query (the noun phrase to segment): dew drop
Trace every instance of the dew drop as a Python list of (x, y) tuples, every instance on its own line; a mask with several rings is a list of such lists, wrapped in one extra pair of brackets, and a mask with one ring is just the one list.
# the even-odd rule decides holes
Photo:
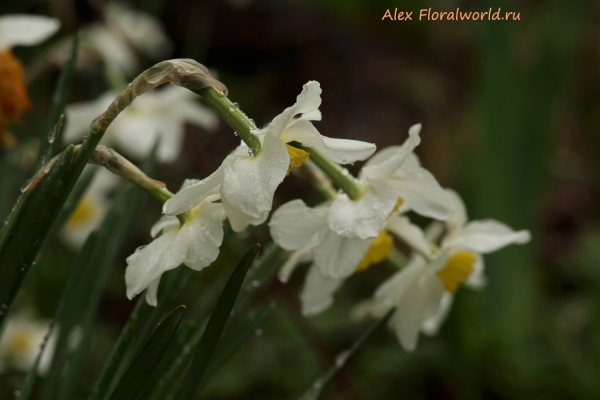
[(237, 136), (235, 137), (239, 136), (237, 132), (234, 132), (234, 136)]
[(261, 335), (262, 337), (263, 333), (262, 329), (258, 329), (255, 331), (255, 335), (260, 337)]
[(251, 283), (251, 285), (255, 288), (259, 287), (260, 286), (260, 282), (257, 280), (253, 280)]
[(251, 149), (248, 150), (248, 155), (252, 157), (254, 156), (254, 151)]
[(233, 112), (234, 111), (234, 107), (230, 106), (229, 109), (230, 112)]
[(232, 104), (237, 108), (239, 109), (239, 103), (235, 102)]

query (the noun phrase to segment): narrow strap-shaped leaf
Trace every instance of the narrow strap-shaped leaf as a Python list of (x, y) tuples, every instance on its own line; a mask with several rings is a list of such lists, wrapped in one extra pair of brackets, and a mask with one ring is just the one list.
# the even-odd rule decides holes
[(185, 306), (179, 306), (172, 311), (159, 325), (136, 356), (123, 376), (112, 394), (109, 400), (132, 400), (136, 399), (170, 344), (181, 322), (185, 310)]
[(42, 132), (40, 140), (39, 157), (37, 169), (54, 156), (56, 145), (62, 141), (62, 136), (63, 126), (57, 124), (66, 107), (72, 84), (76, 63), (79, 45), (79, 33), (74, 36), (69, 57), (62, 71), (53, 95), (51, 107), (49, 111), (46, 127)]
[(190, 400), (194, 398), (197, 389), (209, 364), (212, 355), (218, 343), (226, 324), (247, 272), (257, 255), (260, 248), (260, 244), (256, 244), (247, 251), (232, 273), (215, 307), (196, 351), (192, 364), (188, 373), (181, 392), (179, 396), (179, 400)]
[(299, 400), (315, 400), (318, 398), (326, 384), (331, 381), (336, 374), (368, 339), (375, 332), (383, 325), (387, 322), (396, 309), (391, 309), (385, 316), (381, 318), (374, 324), (348, 349), (338, 354), (335, 364), (330, 367), (325, 373), (315, 380), (311, 387), (310, 387)]
[[(35, 362), (30, 370), (19, 391), (19, 395), (15, 397), (21, 400), (28, 400), (30, 396), (38, 369), (40, 361), (47, 345), (47, 341), (52, 334), (56, 324), (60, 322), (68, 309), (70, 300), (73, 298), (72, 294), (81, 279), (81, 274), (83, 273), (85, 264), (89, 261), (96, 243), (97, 233), (92, 233), (85, 243), (76, 260), (72, 268), (65, 288), (55, 313), (54, 318), (49, 328)], [(61, 352), (60, 349), (61, 344), (58, 344), (57, 348), (54, 352), (54, 357), (58, 357)], [(51, 368), (48, 375), (52, 375), (53, 371)]]
[(109, 388), (115, 373), (119, 366), (136, 332), (139, 325), (150, 310), (150, 306), (146, 302), (145, 298), (142, 295), (138, 300), (136, 306), (130, 316), (126, 325), (121, 332), (118, 339), (109, 356), (97, 381), (92, 390), (89, 400), (103, 399)]
[[(222, 368), (231, 357), (236, 354), (247, 341), (255, 336), (256, 332), (265, 322), (270, 315), (274, 308), (274, 304), (268, 304), (251, 312), (241, 321), (225, 332), (218, 346), (200, 385), (202, 387), (207, 384), (211, 377)], [(202, 330), (198, 328), (196, 334), (191, 337), (180, 349), (178, 356), (172, 361), (168, 369), (144, 388), (141, 397), (147, 400), (162, 400), (168, 398), (174, 387), (181, 379), (184, 372), (189, 366), (192, 360), (193, 354), (189, 349), (196, 347), (201, 337)]]
[(76, 207), (91, 183), (98, 169), (94, 168), (86, 171), (77, 182), (67, 199), (60, 212), (55, 222), (52, 226), (42, 247), (41, 252), (43, 254), (47, 248), (48, 245), (52, 242), (56, 235), (70, 216)]
[(65, 178), (69, 169), (74, 147), (71, 145), (63, 152), (47, 175), (24, 203), (23, 207), (11, 230), (7, 234), (5, 242), (0, 252), (0, 298), (0, 332), (7, 313), (44, 240), (52, 223), (55, 219), (63, 202), (62, 196), (65, 185)]

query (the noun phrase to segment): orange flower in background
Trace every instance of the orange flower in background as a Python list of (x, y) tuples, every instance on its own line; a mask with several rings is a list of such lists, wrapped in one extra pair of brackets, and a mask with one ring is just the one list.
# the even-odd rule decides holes
[(16, 144), (16, 139), (8, 131), (9, 125), (13, 122), (19, 121), (23, 113), (31, 108), (31, 104), (28, 97), (24, 81), (24, 74), (21, 62), (16, 59), (10, 51), (0, 51), (0, 147), (9, 148)]
[(20, 120), (23, 113), (31, 108), (31, 104), (27, 94), (24, 78), (23, 66), (20, 61), (15, 58), (11, 51), (12, 47), (20, 45), (34, 45), (43, 41), (56, 32), (59, 27), (59, 21), (48, 17), (28, 15), (9, 15), (0, 17), (0, 147), (8, 148), (16, 145), (16, 139), (7, 131), (12, 123)]

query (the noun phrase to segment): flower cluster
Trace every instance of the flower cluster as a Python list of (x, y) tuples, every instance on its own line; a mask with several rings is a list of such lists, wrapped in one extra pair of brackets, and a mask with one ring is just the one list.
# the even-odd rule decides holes
[[(276, 189), (292, 169), (310, 160), (329, 178), (326, 202), (312, 209), (301, 200), (292, 200), (274, 212), (269, 223), (272, 239), (283, 249), (292, 252), (278, 275), (285, 282), (300, 263), (311, 262), (300, 296), (304, 315), (313, 315), (324, 311), (333, 303), (334, 293), (350, 276), (386, 259), (393, 249), (395, 240), (402, 241), (411, 250), (410, 261), (378, 288), (369, 304), (371, 315), (381, 316), (395, 310), (390, 322), (402, 346), (407, 350), (415, 349), (420, 332), (435, 333), (448, 311), (455, 291), (462, 284), (481, 288), (485, 282), (482, 255), (511, 244), (529, 242), (529, 231), (516, 232), (499, 222), (490, 220), (468, 222), (462, 199), (453, 191), (442, 188), (433, 175), (422, 166), (414, 151), (421, 141), (421, 124), (413, 125), (404, 144), (386, 148), (375, 154), (376, 145), (359, 141), (329, 138), (320, 134), (312, 122), (320, 120), (321, 88), (317, 81), (306, 83), (296, 102), (260, 130), (236, 105), (225, 98), (227, 90), (217, 90), (202, 83), (200, 91), (207, 101), (238, 133), (242, 141), (212, 174), (201, 180), (186, 180), (178, 193), (173, 195), (164, 188), (158, 197), (163, 203), (164, 216), (152, 227), (153, 241), (130, 255), (125, 276), (128, 298), (133, 297), (145, 290), (147, 303), (156, 306), (158, 287), (162, 274), (183, 264), (198, 271), (208, 266), (217, 258), (224, 234), (223, 225), (226, 218), (234, 231), (241, 232), (251, 225), (261, 225), (269, 218)], [(114, 129), (131, 118), (129, 131), (147, 130), (145, 126), (161, 126), (150, 116), (127, 117), (126, 108), (124, 118), (115, 120)], [(434, 220), (425, 232), (409, 220), (408, 211)], [(367, 160), (357, 178), (353, 177), (342, 165)], [(179, 114), (172, 110), (164, 111), (172, 118), (179, 118), (187, 108), (179, 106)], [(196, 115), (199, 123), (208, 117), (189, 108), (189, 116)], [(177, 122), (164, 125), (165, 132), (177, 131)], [(209, 71), (202, 68), (199, 74), (206, 77)], [(178, 151), (173, 149), (170, 158), (174, 157)], [(165, 95), (171, 88), (162, 91)]]

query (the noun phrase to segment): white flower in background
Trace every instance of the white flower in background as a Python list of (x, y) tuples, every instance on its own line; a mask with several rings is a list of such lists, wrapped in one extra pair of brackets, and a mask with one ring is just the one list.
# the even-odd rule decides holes
[(305, 280), (300, 296), (304, 315), (316, 315), (328, 308), (333, 302), (333, 294), (349, 276), (383, 260), (393, 247), (393, 239), (382, 230), (376, 238), (366, 239), (342, 236), (331, 230), (326, 217), (330, 210), (328, 205), (312, 208), (307, 207), (302, 200), (294, 200), (285, 204), (275, 211), (269, 223), (272, 239), (284, 249), (293, 252), (280, 270), (279, 279), (286, 283), (297, 265), (303, 262), (313, 261)]
[(11, 123), (19, 121), (23, 113), (32, 107), (27, 94), (22, 64), (13, 56), (11, 49), (16, 46), (31, 46), (41, 43), (56, 32), (60, 26), (58, 20), (43, 16), (15, 14), (0, 16), (0, 147), (11, 147), (16, 144), (16, 139), (10, 134), (8, 130)]
[(359, 141), (342, 139), (333, 139), (321, 135), (310, 121), (322, 119), (318, 109), (321, 103), (321, 89), (318, 82), (312, 80), (303, 86), (303, 90), (292, 107), (287, 108), (266, 127), (252, 132), (258, 136), (263, 148), (259, 155), (253, 155), (243, 143), (223, 161), (222, 165), (210, 176), (178, 194), (164, 204), (164, 212), (170, 215), (179, 214), (195, 206), (205, 193), (220, 185), (221, 198), (233, 230), (238, 232), (244, 230), (249, 224), (258, 225), (265, 221), (272, 206), (273, 196), (276, 189), (283, 180), (291, 167), (299, 166), (309, 154), (286, 144), (295, 141), (317, 150), (331, 161), (344, 164), (366, 159), (375, 151), (375, 145)]
[(0, 51), (8, 51), (17, 46), (32, 46), (42, 42), (58, 31), (61, 23), (56, 19), (44, 16), (20, 14), (0, 16)]
[[(24, 313), (13, 315), (8, 319), (0, 343), (0, 372), (9, 368), (14, 368), (24, 372), (28, 372), (34, 364), (39, 354), (40, 348), (49, 329), (50, 321), (35, 319)], [(47, 372), (51, 362), (57, 338), (57, 334), (53, 334), (50, 338), (40, 361), (38, 372), (43, 375)]]
[(97, 169), (91, 183), (79, 202), (65, 223), (60, 233), (60, 237), (64, 244), (74, 250), (80, 249), (92, 231), (98, 229), (108, 209), (110, 192), (116, 187), (119, 182), (119, 178), (102, 167), (89, 165), (87, 169), (93, 168)]
[(420, 136), (421, 124), (416, 124), (409, 129), (409, 138), (400, 146), (392, 146), (384, 149), (373, 156), (362, 169), (359, 175), (359, 181), (363, 189), (364, 194), (359, 200), (353, 201), (346, 196), (340, 196), (333, 202), (328, 218), (330, 228), (340, 235), (365, 239), (377, 237), (384, 225), (387, 218), (394, 209), (400, 198), (403, 206), (401, 211), (413, 210), (421, 215), (437, 219), (447, 219), (455, 209), (453, 203), (430, 172), (420, 166), (418, 159), (413, 151), (420, 142)]
[(106, 5), (104, 23), (94, 24), (84, 30), (84, 38), (88, 39), (93, 48), (97, 51), (109, 67), (125, 75), (134, 73), (140, 68), (134, 49), (140, 51), (151, 58), (156, 60), (166, 57), (172, 49), (172, 44), (165, 33), (160, 21), (145, 13), (136, 11), (114, 2), (110, 2)]
[[(182, 149), (186, 122), (193, 123), (212, 131), (217, 128), (218, 120), (214, 113), (197, 102), (197, 96), (188, 90), (180, 87), (168, 84), (163, 88), (146, 93), (138, 98), (128, 107), (121, 112), (110, 126), (102, 139), (101, 143), (110, 147), (116, 147), (131, 157), (142, 159), (150, 154), (155, 143), (160, 140), (157, 155), (158, 159), (163, 162), (172, 162), (177, 159)], [(65, 141), (69, 143), (78, 139), (87, 134), (91, 123), (94, 119), (104, 112), (118, 94), (114, 92), (107, 92), (96, 100), (68, 105), (66, 110), (67, 120), (64, 136)]]
[[(132, 298), (147, 288), (146, 297), (147, 303), (156, 307), (157, 301), (157, 292), (162, 273), (184, 264), (198, 272), (209, 265), (217, 258), (224, 234), (222, 224), (226, 217), (222, 204), (214, 202), (219, 200), (218, 190), (206, 194), (201, 203), (190, 211), (186, 216), (186, 221), (182, 226), (177, 217), (169, 216), (164, 216), (152, 227), (151, 234), (154, 239), (149, 245), (140, 248), (126, 260), (128, 265), (126, 270), (125, 277), (128, 299)], [(182, 190), (196, 181), (186, 180), (182, 186)]]
[(453, 191), (447, 191), (456, 205), (456, 211), (446, 223), (446, 232), (441, 242), (441, 248), (435, 253), (431, 250), (432, 246), (423, 234), (416, 233), (418, 228), (405, 220), (397, 220), (392, 231), (418, 249), (407, 266), (387, 280), (376, 290), (373, 301), (373, 313), (378, 316), (382, 316), (395, 306), (397, 308), (389, 322), (404, 350), (413, 351), (416, 347), (420, 330), (428, 334), (435, 334), (450, 308), (454, 292), (463, 283), (474, 288), (481, 288), (485, 283), (482, 254), (493, 252), (511, 244), (524, 244), (530, 240), (530, 234), (527, 230), (516, 231), (495, 220), (479, 220), (468, 222), (462, 200)]

